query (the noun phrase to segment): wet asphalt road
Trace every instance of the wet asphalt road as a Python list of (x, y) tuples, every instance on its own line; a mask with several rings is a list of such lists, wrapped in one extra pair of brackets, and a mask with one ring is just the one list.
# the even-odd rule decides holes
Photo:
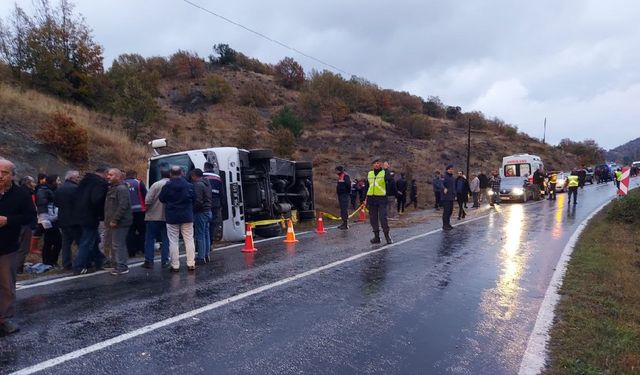
[[(578, 206), (568, 208), (565, 194), (559, 194), (556, 202), (543, 201), (523, 204), (504, 204), (495, 209), (484, 208), (471, 220), (464, 220), (452, 232), (441, 232), (439, 220), (393, 231), (393, 246), (371, 246), (369, 225), (354, 225), (347, 233), (334, 230), (320, 237), (312, 233), (298, 236), (300, 243), (286, 246), (279, 239), (258, 243), (259, 253), (244, 256), (238, 246), (214, 252), (213, 263), (188, 274), (184, 266), (178, 275), (156, 267), (153, 271), (135, 267), (127, 276), (96, 275), (18, 291), (18, 321), (23, 329), (20, 334), (0, 339), (0, 373), (12, 373), (125, 334), (116, 342), (42, 370), (46, 374), (129, 374), (136, 373), (279, 374), (284, 373), (513, 374), (517, 372), (539, 308), (562, 249), (579, 223), (596, 208), (615, 197), (612, 184), (588, 186), (580, 192)], [(139, 329), (177, 316), (183, 318), (142, 334)], [(190, 316), (179, 316), (204, 306), (206, 311)]]

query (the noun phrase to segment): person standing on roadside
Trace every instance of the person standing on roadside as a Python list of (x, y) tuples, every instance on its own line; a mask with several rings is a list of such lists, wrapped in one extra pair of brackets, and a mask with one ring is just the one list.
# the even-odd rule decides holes
[(459, 207), (458, 220), (466, 217), (466, 213), (464, 209), (466, 205), (468, 199), (469, 191), (469, 184), (467, 180), (462, 171), (459, 171), (456, 180), (456, 199), (458, 202)]
[(75, 211), (75, 204), (77, 196), (78, 185), (80, 181), (80, 175), (78, 171), (74, 170), (66, 171), (65, 177), (65, 181), (61, 187), (56, 190), (55, 197), (55, 206), (58, 207), (58, 224), (60, 228), (62, 236), (62, 264), (65, 270), (72, 270), (72, 252), (71, 248), (73, 243), (79, 244), (82, 231), (81, 224), (74, 215)]
[(548, 200), (556, 200), (556, 196), (557, 176), (557, 172), (552, 170), (549, 174), (549, 195)]
[(359, 179), (355, 179), (351, 181), (350, 199), (352, 210), (356, 211), (354, 210), (358, 207), (356, 207), (356, 202), (358, 194), (357, 188), (358, 180)]
[(490, 206), (494, 206), (494, 204), (500, 204), (500, 193), (501, 179), (497, 171), (493, 171), (492, 176), (489, 182), (489, 184), (491, 188), (492, 194), (490, 198)]
[(172, 272), (179, 272), (180, 263), (179, 256), (179, 238), (182, 234), (186, 250), (187, 264), (188, 271), (195, 271), (195, 248), (193, 228), (194, 217), (193, 212), (193, 204), (195, 197), (193, 185), (186, 180), (183, 176), (183, 172), (181, 166), (173, 166), (170, 171), (170, 179), (161, 190), (159, 197), (160, 202), (165, 203), (165, 215), (170, 246), (170, 259), (171, 265), (169, 269)]
[(453, 165), (448, 165), (445, 170), (446, 171), (442, 183), (443, 185), (441, 198), (441, 202), (443, 209), (443, 214), (442, 218), (443, 224), (443, 230), (452, 230), (453, 228), (450, 223), (450, 219), (453, 212), (453, 203), (455, 199), (456, 195), (456, 183), (455, 179), (453, 175)]
[(387, 210), (388, 220), (397, 220), (397, 203), (396, 199), (397, 191), (395, 176), (395, 172), (390, 169), (390, 165), (388, 161), (383, 162), (383, 168), (387, 177), (387, 187), (386, 185), (388, 203)]
[(434, 195), (435, 202), (434, 207), (435, 210), (439, 210), (442, 206), (441, 202), (441, 198), (443, 191), (444, 186), (443, 185), (443, 181), (440, 170), (436, 170), (434, 175), (432, 179), (432, 183)]
[(211, 245), (212, 247), (217, 238), (222, 237), (222, 216), (221, 212), (222, 204), (226, 200), (226, 196), (224, 193), (224, 186), (220, 177), (215, 171), (213, 163), (205, 162), (203, 176), (208, 182), (212, 191), (212, 217), (210, 225), (210, 235)]
[(351, 182), (350, 177), (346, 171), (345, 171), (343, 166), (338, 166), (334, 169), (337, 175), (336, 191), (338, 199), (340, 210), (340, 214), (342, 222), (343, 223), (337, 228), (343, 230), (348, 230), (348, 209), (351, 186)]
[(400, 179), (396, 182), (397, 194), (397, 209), (398, 213), (404, 213), (406, 203), (407, 191), (407, 182), (404, 174), (400, 174)]
[(379, 233), (381, 224), (387, 244), (392, 243), (389, 233), (389, 228), (387, 216), (387, 208), (388, 204), (387, 193), (387, 186), (390, 182), (390, 177), (382, 167), (381, 159), (375, 158), (372, 162), (373, 169), (368, 172), (366, 186), (367, 195), (365, 202), (369, 210), (370, 221), (374, 236), (370, 241), (373, 245), (381, 243)]
[(105, 233), (105, 248), (111, 247), (112, 262), (115, 266), (111, 273), (113, 276), (127, 274), (129, 270), (127, 263), (128, 259), (127, 240), (127, 236), (129, 229), (133, 222), (129, 189), (123, 180), (124, 175), (119, 169), (111, 168), (107, 173), (107, 179), (109, 186), (106, 197), (104, 211)]
[(477, 175), (476, 174), (472, 174), (472, 178), (470, 183), (469, 184), (470, 191), (472, 195), (473, 204), (472, 208), (479, 208), (479, 201), (480, 185), (480, 181)]
[[(33, 233), (37, 225), (37, 219), (35, 216), (31, 223), (22, 226), (20, 232), (20, 248), (18, 254), (18, 259), (16, 265), (18, 274), (24, 273), (24, 265), (31, 246), (31, 241)], [(30, 176), (25, 176), (20, 180), (19, 187), (22, 191), (30, 197), (35, 208), (35, 197), (34, 193), (35, 185), (35, 179)]]
[(197, 168), (190, 172), (190, 174), (195, 196), (193, 207), (194, 215), (194, 241), (197, 254), (196, 265), (203, 265), (209, 262), (209, 254), (211, 247), (211, 243), (209, 227), (211, 221), (212, 197), (212, 192), (207, 180), (203, 178), (203, 171)]
[(169, 268), (169, 241), (166, 228), (165, 209), (164, 205), (158, 198), (161, 190), (169, 180), (169, 169), (161, 167), (160, 171), (161, 179), (152, 184), (149, 189), (145, 198), (145, 203), (146, 207), (145, 218), (146, 225), (145, 232), (145, 260), (141, 267), (149, 269), (153, 268), (155, 249), (155, 244), (156, 238), (160, 237), (161, 241), (160, 247), (161, 257), (161, 268)]
[(42, 228), (44, 235), (44, 242), (42, 252), (42, 263), (56, 268), (62, 244), (62, 240), (58, 223), (58, 208), (54, 205), (55, 195), (60, 182), (58, 175), (47, 175), (45, 184), (38, 189), (36, 195), (36, 204), (38, 215), (38, 225)]
[(567, 200), (568, 204), (571, 204), (571, 198), (573, 195), (573, 204), (576, 205), (577, 203), (577, 199), (579, 183), (579, 179), (578, 172), (574, 169), (569, 176), (566, 177), (565, 183), (568, 189), (568, 196)]
[(485, 201), (489, 201), (488, 197), (487, 192), (489, 188), (489, 179), (483, 170), (482, 170), (478, 176), (479, 182), (479, 188), (480, 188), (478, 200), (479, 200), (479, 204)]
[(27, 192), (17, 187), (13, 180), (15, 176), (15, 165), (8, 160), (0, 158), (0, 336), (4, 336), (18, 332), (21, 328), (11, 320), (15, 313), (16, 287), (16, 260), (20, 246), (19, 239), (21, 227), (31, 224), (36, 216), (36, 210), (32, 199)]
[(133, 218), (132, 224), (127, 235), (127, 247), (129, 256), (131, 257), (135, 256), (137, 252), (144, 253), (145, 229), (145, 214), (146, 210), (145, 199), (147, 192), (146, 186), (141, 180), (137, 178), (137, 172), (133, 170), (128, 170), (124, 182), (128, 186)]
[(89, 272), (92, 265), (98, 270), (101, 269), (105, 258), (104, 254), (100, 252), (98, 244), (99, 240), (99, 224), (104, 218), (104, 210), (106, 195), (108, 188), (108, 184), (105, 178), (107, 171), (107, 167), (97, 167), (94, 173), (86, 173), (83, 179), (80, 181), (77, 192), (77, 199), (75, 203), (75, 211), (74, 215), (83, 228), (77, 253), (73, 263), (74, 274), (85, 274)]

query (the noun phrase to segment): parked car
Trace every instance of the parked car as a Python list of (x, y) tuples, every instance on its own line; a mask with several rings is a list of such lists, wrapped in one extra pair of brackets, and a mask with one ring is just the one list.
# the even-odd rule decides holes
[(505, 177), (501, 179), (500, 194), (500, 199), (503, 201), (513, 201), (526, 202), (540, 196), (535, 191), (532, 184), (528, 182), (527, 177)]
[(558, 172), (557, 175), (557, 180), (556, 189), (555, 187), (556, 192), (566, 192), (567, 190), (566, 185), (565, 187), (567, 176), (571, 175), (570, 174), (570, 172)]
[(586, 173), (585, 183), (589, 182), (587, 183), (593, 184), (594, 182), (594, 169), (590, 167), (587, 167), (586, 169), (585, 167)]

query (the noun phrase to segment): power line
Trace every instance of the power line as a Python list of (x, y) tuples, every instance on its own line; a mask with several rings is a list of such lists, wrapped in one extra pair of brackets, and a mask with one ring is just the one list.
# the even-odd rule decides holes
[(250, 28), (212, 11), (192, 2), (188, 0), (182, 0), (186, 3), (194, 7), (217, 17), (222, 19), (227, 22), (232, 24), (272, 42), (301, 55), (319, 63), (329, 67), (344, 74), (348, 76), (353, 76), (350, 73), (333, 65), (301, 51), (284, 43), (270, 37), (264, 34)]

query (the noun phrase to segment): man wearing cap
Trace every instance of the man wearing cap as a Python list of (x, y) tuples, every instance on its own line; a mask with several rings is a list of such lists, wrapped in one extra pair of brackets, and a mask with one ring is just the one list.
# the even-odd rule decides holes
[(450, 225), (450, 220), (453, 210), (453, 205), (456, 195), (456, 188), (455, 179), (453, 176), (453, 165), (448, 165), (445, 172), (443, 182), (443, 189), (441, 193), (441, 202), (443, 209), (443, 214), (442, 218), (443, 224), (443, 230), (450, 230), (454, 228)]
[(337, 176), (337, 181), (336, 190), (339, 204), (340, 208), (340, 212), (342, 224), (337, 228), (343, 230), (348, 230), (348, 206), (350, 194), (351, 186), (351, 181), (349, 175), (345, 171), (343, 166), (337, 166), (335, 169)]
[(382, 168), (382, 164), (379, 158), (375, 158), (372, 162), (372, 170), (368, 172), (366, 184), (367, 197), (366, 201), (370, 216), (370, 222), (375, 236), (369, 241), (373, 244), (380, 244), (379, 228), (379, 224), (381, 224), (387, 244), (391, 244), (392, 241), (389, 235), (389, 229), (387, 217), (387, 207), (388, 201), (386, 188), (390, 178)]

